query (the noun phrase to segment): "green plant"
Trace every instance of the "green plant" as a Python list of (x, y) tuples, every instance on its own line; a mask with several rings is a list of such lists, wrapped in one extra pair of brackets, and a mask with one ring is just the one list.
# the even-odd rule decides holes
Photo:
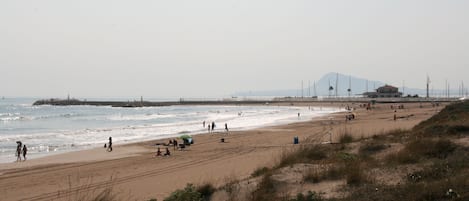
[(177, 190), (174, 192), (168, 197), (163, 200), (165, 201), (203, 201), (202, 197), (201, 199), (201, 194), (197, 191), (193, 184), (187, 184), (185, 188)]
[(207, 183), (197, 187), (196, 191), (200, 193), (202, 199), (209, 201), (212, 195), (216, 190), (214, 186), (211, 184)]

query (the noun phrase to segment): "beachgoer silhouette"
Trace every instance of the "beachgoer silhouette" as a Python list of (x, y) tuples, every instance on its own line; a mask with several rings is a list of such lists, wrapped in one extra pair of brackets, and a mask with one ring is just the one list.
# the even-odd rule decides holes
[(178, 145), (178, 143), (176, 139), (174, 139), (173, 142), (173, 146), (174, 150), (176, 150)]
[(109, 143), (107, 150), (109, 152), (111, 152), (113, 150), (112, 147), (112, 137), (109, 137), (109, 141), (108, 145)]
[(215, 122), (212, 122), (212, 132), (215, 128)]
[(21, 161), (21, 153), (22, 145), (21, 141), (17, 141), (17, 147), (16, 154), (15, 154), (17, 157), (17, 161)]
[(170, 152), (168, 148), (166, 148), (166, 154), (165, 152), (164, 156), (170, 156)]
[(225, 123), (225, 130), (228, 132), (229, 131), (227, 123)]
[(160, 147), (157, 148), (156, 156), (161, 156), (161, 154)]
[(205, 129), (205, 121), (203, 121), (203, 126)]
[(209, 123), (208, 127), (208, 131), (210, 134), (211, 130), (211, 127)]
[(27, 148), (26, 145), (23, 145), (23, 149), (22, 149), (24, 161), (26, 161)]

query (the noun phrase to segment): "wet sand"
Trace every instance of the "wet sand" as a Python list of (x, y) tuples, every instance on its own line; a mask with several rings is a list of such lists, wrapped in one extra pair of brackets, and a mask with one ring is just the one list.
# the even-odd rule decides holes
[[(122, 200), (143, 200), (153, 198), (161, 200), (175, 190), (183, 187), (188, 183), (200, 184), (208, 182), (218, 187), (230, 181), (246, 178), (257, 168), (275, 165), (283, 151), (299, 146), (293, 144), (293, 137), (298, 135), (300, 144), (309, 143), (322, 143), (330, 141), (331, 135), (333, 143), (337, 142), (341, 134), (347, 133), (353, 135), (356, 139), (380, 134), (397, 129), (409, 129), (421, 121), (432, 116), (444, 106), (434, 108), (428, 103), (421, 105), (417, 103), (405, 103), (405, 109), (395, 111), (390, 109), (391, 104), (377, 104), (375, 109), (368, 111), (350, 103), (349, 105), (358, 109), (354, 112), (356, 116), (355, 120), (345, 122), (345, 112), (303, 122), (244, 131), (219, 132), (212, 134), (194, 135), (195, 144), (182, 151), (171, 149), (171, 157), (155, 157), (156, 148), (155, 143), (164, 142), (169, 140), (159, 140), (142, 142), (123, 145), (114, 145), (114, 152), (107, 152), (102, 148), (67, 153), (18, 163), (0, 164), (0, 200), (76, 200), (82, 198), (91, 198), (106, 188), (112, 188), (113, 192)], [(345, 104), (323, 104), (323, 106), (344, 106)], [(392, 120), (395, 113), (398, 117), (397, 121)], [(225, 139), (225, 143), (220, 142), (221, 137)], [(309, 103), (303, 103), (302, 106), (309, 106)], [(165, 147), (161, 145), (163, 153)]]

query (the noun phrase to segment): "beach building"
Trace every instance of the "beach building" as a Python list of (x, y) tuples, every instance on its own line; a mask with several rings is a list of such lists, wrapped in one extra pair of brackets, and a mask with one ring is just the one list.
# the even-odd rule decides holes
[(399, 92), (398, 88), (390, 85), (385, 85), (376, 89), (376, 92), (367, 92), (363, 93), (364, 98), (365, 97), (372, 98), (385, 98), (398, 97), (402, 97), (402, 93), (400, 92)]

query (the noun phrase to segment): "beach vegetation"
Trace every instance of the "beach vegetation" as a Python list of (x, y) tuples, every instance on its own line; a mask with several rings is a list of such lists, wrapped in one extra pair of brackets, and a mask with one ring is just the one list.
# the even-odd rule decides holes
[(306, 194), (300, 193), (297, 194), (295, 198), (290, 199), (289, 201), (321, 201), (323, 200), (319, 193), (314, 192), (312, 191), (308, 191)]
[(263, 201), (278, 200), (276, 193), (275, 182), (272, 178), (272, 174), (268, 173), (263, 176), (260, 182), (257, 187), (252, 193), (251, 201)]
[(385, 145), (385, 144), (373, 142), (368, 142), (370, 143), (366, 143), (360, 146), (359, 150), (359, 154), (361, 155), (368, 156), (372, 155), (385, 149), (389, 147)]
[(344, 166), (330, 165), (326, 166), (321, 166), (318, 168), (312, 168), (307, 171), (303, 178), (304, 182), (314, 183), (318, 183), (325, 180), (338, 180), (343, 178), (344, 174)]
[(310, 163), (316, 161), (324, 160), (324, 159), (328, 158), (327, 151), (332, 148), (330, 147), (325, 146), (321, 145), (317, 145), (309, 144), (308, 145), (304, 145), (292, 151), (293, 150), (284, 150), (281, 155), (279, 164), (278, 164), (277, 168), (285, 167), (290, 166), (297, 163)]
[[(346, 137), (337, 144), (307, 144), (284, 150), (279, 157), (278, 164), (272, 168), (263, 167), (256, 170), (252, 173), (250, 179), (255, 181), (258, 185), (253, 190), (249, 189), (250, 195), (248, 200), (257, 201), (270, 200), (293, 201), (385, 201), (404, 200), (427, 201), (437, 200), (448, 201), (458, 201), (469, 200), (469, 147), (466, 139), (462, 139), (467, 132), (469, 125), (469, 102), (450, 105), (450, 112), (445, 109), (428, 120), (424, 121), (410, 130), (396, 130), (385, 133), (380, 133), (369, 138), (353, 140), (352, 136)], [(287, 189), (294, 189), (296, 185), (304, 185), (304, 182), (319, 184), (324, 181), (338, 181), (338, 191), (335, 196), (322, 196), (322, 192), (317, 193), (314, 191), (302, 192), (295, 195), (289, 195)], [(276, 179), (282, 178), (282, 174), (295, 173), (302, 170), (297, 167), (305, 167), (300, 177), (303, 181), (290, 182)], [(240, 182), (232, 182), (224, 187), (226, 192), (230, 191), (232, 196), (238, 196), (242, 187)], [(288, 188), (283, 187), (290, 184)], [(230, 186), (231, 190), (226, 186)]]
[(457, 145), (447, 139), (442, 139), (416, 138), (407, 143), (403, 149), (394, 154), (389, 155), (387, 158), (389, 163), (409, 164), (416, 163), (424, 159), (435, 158), (444, 159), (456, 149)]
[(185, 188), (174, 191), (170, 196), (164, 199), (164, 201), (203, 201), (201, 193), (197, 191), (195, 186), (192, 184), (187, 184)]
[(251, 174), (251, 177), (257, 177), (262, 175), (270, 171), (270, 168), (266, 167), (262, 167), (257, 169)]
[(345, 134), (341, 134), (339, 137), (339, 143), (344, 144), (353, 142), (353, 140), (354, 140), (352, 135), (348, 133), (343, 133)]
[(206, 183), (201, 185), (196, 188), (196, 191), (200, 193), (201, 198), (205, 201), (209, 201), (211, 197), (216, 190), (216, 188), (210, 183)]

